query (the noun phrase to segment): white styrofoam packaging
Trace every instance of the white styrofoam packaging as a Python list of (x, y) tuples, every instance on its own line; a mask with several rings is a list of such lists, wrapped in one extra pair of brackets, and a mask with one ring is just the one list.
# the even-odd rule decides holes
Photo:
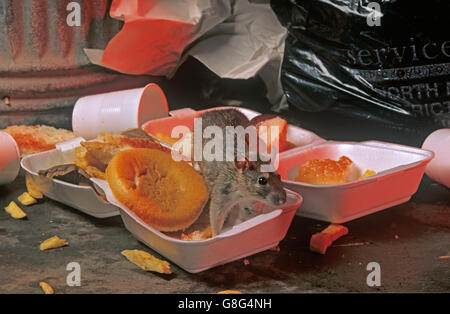
[(79, 98), (75, 103), (72, 115), (72, 125), (73, 131), (76, 136), (80, 136), (88, 140), (95, 139), (98, 133), (105, 132), (118, 133), (133, 128), (138, 128), (144, 123), (151, 119), (162, 117), (167, 115), (168, 107), (167, 101), (163, 91), (157, 84), (151, 83), (141, 88), (122, 90), (99, 94), (89, 95)]
[(294, 192), (287, 190), (287, 201), (279, 208), (271, 208), (267, 206), (265, 212), (223, 231), (218, 235), (210, 239), (193, 241), (176, 239), (154, 229), (146, 224), (130, 210), (115, 199), (108, 185), (104, 180), (90, 179), (104, 190), (108, 201), (118, 207), (125, 226), (135, 237), (160, 254), (188, 272), (197, 273), (268, 249), (276, 246), (285, 236), (297, 209), (302, 204), (302, 197)]
[(435, 157), (428, 165), (425, 172), (430, 178), (450, 188), (450, 128), (436, 130), (430, 134), (425, 140), (422, 146), (423, 149), (431, 150), (435, 153)]
[[(342, 142), (327, 141), (311, 146), (305, 149), (294, 149), (281, 156), (278, 170), (284, 181), (286, 187), (302, 195), (304, 199), (304, 203), (298, 215), (334, 223), (343, 223), (387, 208), (408, 201), (417, 190), (427, 165), (434, 156), (433, 152), (417, 148), (377, 141), (353, 142)], [(314, 159), (323, 159), (327, 158), (337, 160), (344, 155), (351, 159), (362, 171), (371, 170), (375, 171), (377, 175), (355, 181), (341, 184), (317, 185), (297, 182), (294, 180), (297, 175), (299, 167), (307, 161)]]
[(13, 137), (9, 134), (5, 132), (0, 132), (0, 185), (7, 184), (13, 182), (19, 173), (20, 167), (20, 153), (19, 148), (16, 142)]
[(99, 218), (104, 218), (119, 215), (119, 211), (117, 207), (105, 201), (99, 197), (92, 187), (88, 186), (82, 186), (73, 184), (56, 179), (43, 178), (38, 175), (38, 170), (44, 170), (57, 165), (73, 163), (76, 159), (75, 149), (84, 138), (79, 137), (68, 141), (57, 144), (55, 149), (26, 156), (21, 160), (21, 165), (25, 172), (31, 176), (31, 178), (44, 195), (52, 199), (77, 209), (91, 216)]

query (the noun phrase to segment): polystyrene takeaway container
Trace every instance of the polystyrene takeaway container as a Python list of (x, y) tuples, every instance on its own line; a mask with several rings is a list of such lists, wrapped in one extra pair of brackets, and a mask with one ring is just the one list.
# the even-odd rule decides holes
[(228, 229), (223, 230), (218, 236), (204, 240), (193, 241), (177, 239), (160, 232), (144, 223), (141, 219), (115, 199), (108, 185), (105, 181), (93, 178), (91, 180), (104, 190), (108, 201), (120, 208), (120, 213), (126, 227), (135, 237), (160, 254), (190, 273), (197, 273), (247, 256), (275, 247), (285, 236), (297, 209), (302, 204), (302, 197), (296, 193), (287, 190), (287, 202), (280, 208), (274, 208), (267, 213), (260, 214)]
[(119, 211), (117, 207), (105, 201), (99, 197), (92, 187), (73, 184), (57, 179), (42, 178), (38, 174), (38, 170), (44, 170), (57, 165), (68, 164), (72, 163), (76, 160), (75, 147), (79, 146), (79, 143), (85, 139), (79, 137), (68, 141), (57, 144), (55, 149), (25, 156), (21, 161), (21, 165), (25, 172), (31, 176), (31, 178), (44, 195), (52, 199), (77, 209), (91, 216), (99, 218), (104, 218), (119, 215)]
[[(433, 152), (417, 148), (377, 141), (353, 142), (340, 142), (328, 141), (302, 149), (294, 149), (281, 156), (278, 170), (284, 181), (286, 187), (302, 195), (304, 199), (304, 203), (298, 215), (334, 223), (343, 223), (384, 209), (408, 201), (417, 190), (427, 165), (434, 156)], [(376, 175), (356, 181), (340, 184), (318, 185), (303, 183), (295, 181), (299, 167), (309, 160), (330, 158), (336, 160), (344, 155), (348, 157), (363, 171), (368, 170), (376, 171)]]
[[(260, 115), (260, 113), (249, 109), (236, 107), (216, 107), (200, 111), (196, 111), (190, 108), (186, 108), (170, 111), (168, 117), (151, 120), (142, 125), (142, 129), (148, 133), (154, 135), (161, 133), (171, 137), (173, 127), (180, 126), (187, 126), (192, 132), (194, 123), (194, 118), (205, 112), (214, 110), (235, 109), (241, 111), (249, 120), (256, 116)], [(312, 132), (290, 124), (288, 124), (286, 137), (287, 141), (292, 143), (296, 148), (300, 147), (305, 148), (326, 141)], [(280, 153), (280, 156), (287, 153), (289, 150)]]

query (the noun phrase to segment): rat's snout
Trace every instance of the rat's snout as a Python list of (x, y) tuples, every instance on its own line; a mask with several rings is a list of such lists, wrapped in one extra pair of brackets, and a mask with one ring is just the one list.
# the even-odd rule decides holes
[(277, 192), (273, 192), (269, 194), (269, 200), (271, 204), (276, 205), (281, 205), (285, 203), (287, 197), (286, 192), (283, 188), (281, 191)]

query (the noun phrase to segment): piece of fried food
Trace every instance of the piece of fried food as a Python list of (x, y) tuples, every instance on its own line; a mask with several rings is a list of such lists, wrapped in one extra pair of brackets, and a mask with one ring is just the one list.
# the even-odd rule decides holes
[(13, 201), (11, 201), (9, 205), (6, 207), (5, 208), (6, 212), (7, 212), (15, 219), (21, 219), (26, 217), (27, 216), (25, 212)]
[(26, 206), (34, 204), (38, 201), (37, 200), (31, 196), (28, 192), (23, 192), (18, 198), (18, 199), (21, 204)]
[(203, 177), (188, 164), (182, 161), (178, 162), (174, 161), (170, 153), (155, 149), (137, 148), (120, 152), (111, 160), (106, 171), (107, 180), (112, 191), (117, 200), (123, 204), (150, 226), (161, 231), (176, 231), (186, 229), (197, 220), (208, 197), (207, 189)]
[(194, 231), (187, 234), (183, 233), (181, 234), (180, 239), (183, 240), (192, 241), (196, 241), (205, 240), (212, 237), (212, 231), (210, 226), (209, 226), (203, 230), (194, 230)]
[(344, 235), (348, 234), (348, 229), (344, 226), (335, 224), (331, 224), (325, 229), (321, 232), (315, 234), (311, 237), (310, 242), (310, 250), (317, 253), (325, 254), (328, 247), (336, 240)]
[(173, 146), (176, 142), (180, 140), (179, 138), (173, 138), (163, 133), (158, 132), (157, 134), (156, 132), (154, 136), (159, 139)]
[(337, 184), (349, 182), (356, 180), (361, 176), (360, 171), (352, 161), (351, 159), (345, 156), (341, 156), (338, 161), (327, 159), (317, 159), (309, 160), (299, 168), (297, 177), (294, 179), (297, 181), (312, 184)]
[(164, 261), (159, 259), (144, 251), (138, 250), (125, 250), (120, 253), (125, 256), (128, 260), (142, 269), (146, 271), (154, 271), (160, 273), (167, 274), (171, 274), (170, 265), (167, 261)]
[(218, 294), (242, 294), (242, 292), (237, 290), (224, 290), (222, 291), (216, 293)]
[(376, 175), (376, 172), (372, 170), (366, 170), (364, 173), (359, 179), (363, 179), (371, 176)]
[(39, 189), (33, 179), (29, 173), (27, 173), (26, 176), (26, 185), (28, 193), (34, 198), (36, 199), (40, 199), (43, 198), (43, 194)]
[(156, 133), (154, 136), (158, 139), (159, 139), (168, 144), (172, 147), (172, 149), (178, 152), (182, 155), (183, 155), (189, 159), (192, 159), (194, 146), (194, 139), (193, 134), (192, 132), (188, 132), (181, 138), (173, 138), (162, 133)]
[(66, 240), (62, 239), (57, 236), (50, 237), (52, 238), (47, 239), (40, 244), (40, 250), (43, 251), (49, 249), (62, 247), (68, 245), (68, 243)]
[(74, 138), (74, 135), (71, 131), (63, 129), (57, 129), (53, 127), (42, 125), (31, 126), (19, 125), (21, 126), (14, 125), (0, 131), (8, 132), (16, 141), (20, 151), (21, 155), (31, 154), (48, 150), (54, 149), (56, 144)]
[(154, 142), (149, 139), (143, 138), (129, 138), (118, 134), (106, 133), (100, 133), (97, 137), (97, 141), (91, 142), (82, 142), (80, 147), (75, 148), (75, 150), (78, 160), (74, 163), (86, 171), (91, 176), (102, 179), (106, 179), (105, 170), (109, 163), (116, 154), (122, 151), (134, 148), (151, 148), (169, 152), (169, 150)]
[(43, 290), (45, 294), (54, 294), (54, 290), (53, 289), (48, 283), (44, 282), (40, 282), (39, 284), (42, 289)]

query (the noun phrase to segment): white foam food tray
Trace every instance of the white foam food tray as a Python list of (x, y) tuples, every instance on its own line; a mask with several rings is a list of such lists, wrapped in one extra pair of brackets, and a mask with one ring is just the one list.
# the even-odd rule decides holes
[[(283, 179), (286, 187), (302, 195), (304, 199), (303, 209), (297, 213), (302, 216), (335, 223), (343, 223), (387, 208), (408, 201), (417, 190), (427, 165), (434, 155), (431, 151), (395, 144), (377, 141), (353, 142), (340, 142), (328, 141), (303, 149), (295, 149), (280, 157), (279, 172)], [(309, 160), (326, 158), (337, 160), (342, 156), (347, 156), (360, 168), (363, 174), (367, 169), (375, 171), (376, 175), (356, 181), (340, 184), (319, 185), (295, 182), (299, 167)]]
[(76, 159), (75, 149), (84, 138), (76, 138), (56, 145), (56, 149), (51, 150), (26, 156), (21, 160), (21, 166), (31, 177), (34, 182), (44, 195), (52, 199), (77, 209), (91, 216), (99, 218), (104, 218), (119, 215), (119, 211), (117, 207), (105, 201), (99, 197), (92, 187), (88, 186), (82, 186), (55, 179), (43, 178), (38, 175), (38, 170), (44, 170), (57, 165), (73, 163)]
[(263, 213), (223, 231), (217, 236), (204, 240), (181, 240), (167, 235), (147, 225), (137, 216), (114, 197), (106, 181), (92, 178), (91, 180), (104, 190), (108, 201), (120, 208), (120, 214), (127, 229), (139, 240), (186, 271), (192, 273), (197, 273), (235, 260), (266, 250), (275, 246), (284, 238), (297, 209), (302, 204), (302, 197), (295, 192), (287, 191), (287, 202), (280, 208), (269, 208), (269, 212)]

